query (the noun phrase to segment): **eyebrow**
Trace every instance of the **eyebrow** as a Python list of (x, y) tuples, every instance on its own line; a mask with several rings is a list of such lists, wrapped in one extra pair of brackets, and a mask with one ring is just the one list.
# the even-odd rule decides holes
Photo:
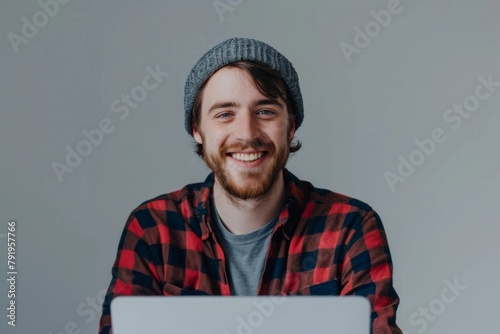
[[(239, 104), (235, 102), (228, 101), (226, 102), (218, 102), (213, 104), (210, 108), (208, 112), (209, 115), (212, 112), (217, 109), (233, 107), (240, 107), (240, 104)], [(254, 105), (257, 106), (270, 105), (274, 105), (282, 108), (285, 106), (277, 100), (275, 99), (262, 99), (255, 102)]]

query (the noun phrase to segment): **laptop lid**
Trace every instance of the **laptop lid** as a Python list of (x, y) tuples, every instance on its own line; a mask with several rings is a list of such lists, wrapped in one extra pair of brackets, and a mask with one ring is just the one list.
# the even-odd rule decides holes
[(370, 304), (366, 298), (353, 296), (226, 296), (120, 296), (112, 300), (111, 307), (113, 334), (137, 334), (141, 333), (156, 334), (270, 334), (284, 333), (293, 334), (331, 334), (335, 333), (350, 334), (370, 334)]

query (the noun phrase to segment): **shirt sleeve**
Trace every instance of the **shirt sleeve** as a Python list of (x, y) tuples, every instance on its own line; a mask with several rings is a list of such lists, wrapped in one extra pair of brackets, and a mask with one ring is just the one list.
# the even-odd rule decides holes
[(371, 318), (371, 329), (373, 334), (387, 334), (391, 333), (402, 334), (402, 332), (396, 323), (396, 313), (399, 303), (399, 298), (393, 286), (393, 268), (391, 256), (385, 231), (379, 216), (372, 209), (365, 216), (360, 218), (355, 224), (351, 236), (347, 242), (347, 246), (341, 274), (341, 295), (357, 295), (367, 297), (371, 304), (372, 309)]
[(135, 295), (162, 295), (162, 290), (160, 280), (154, 265), (154, 258), (150, 245), (146, 240), (144, 233), (144, 228), (133, 212), (128, 219), (120, 239), (116, 259), (112, 268), (112, 278), (103, 303), (102, 310), (102, 314), (99, 325), (99, 334), (112, 334), (110, 307), (112, 299), (118, 296)]

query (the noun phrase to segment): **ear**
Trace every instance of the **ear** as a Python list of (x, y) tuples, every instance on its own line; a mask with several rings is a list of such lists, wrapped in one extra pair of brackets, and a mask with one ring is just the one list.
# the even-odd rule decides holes
[(197, 143), (199, 144), (203, 144), (203, 142), (202, 137), (200, 133), (197, 129), (195, 125), (193, 123), (192, 128), (193, 136)]
[(290, 125), (289, 134), (289, 141), (291, 141), (292, 140), (295, 133), (295, 117), (291, 118), (289, 118)]

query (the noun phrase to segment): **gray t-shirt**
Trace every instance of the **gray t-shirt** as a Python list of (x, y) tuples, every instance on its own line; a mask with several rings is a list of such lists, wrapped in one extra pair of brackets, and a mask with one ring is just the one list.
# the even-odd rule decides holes
[(223, 224), (216, 210), (214, 201), (210, 200), (213, 214), (214, 228), (216, 235), (222, 246), (226, 258), (228, 278), (232, 295), (242, 295), (247, 296), (256, 295), (259, 285), (267, 253), (272, 231), (278, 220), (278, 215), (265, 225), (256, 231), (246, 234), (236, 235), (228, 231)]

